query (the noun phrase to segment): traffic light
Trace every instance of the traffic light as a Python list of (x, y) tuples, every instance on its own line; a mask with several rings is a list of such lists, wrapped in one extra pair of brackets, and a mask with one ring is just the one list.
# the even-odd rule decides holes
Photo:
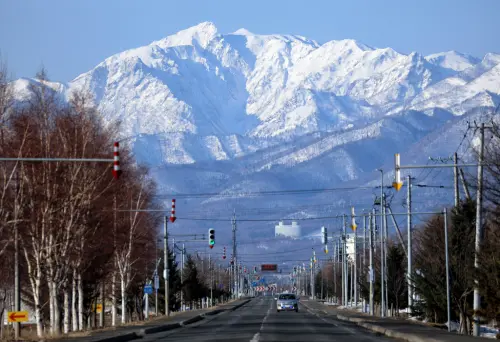
[(215, 230), (212, 228), (210, 228), (209, 231), (209, 247), (212, 248), (213, 248), (213, 247), (215, 243)]
[(223, 250), (223, 254), (222, 258), (225, 259), (226, 259), (226, 247), (224, 247)]
[(323, 245), (327, 245), (328, 241), (327, 234), (327, 228), (323, 226), (321, 229), (322, 237), (322, 243)]

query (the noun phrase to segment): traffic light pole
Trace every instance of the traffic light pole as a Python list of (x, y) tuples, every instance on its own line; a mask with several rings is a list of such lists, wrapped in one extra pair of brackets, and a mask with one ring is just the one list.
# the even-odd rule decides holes
[(164, 218), (164, 265), (165, 299), (165, 315), (170, 317), (169, 296), (169, 275), (168, 254), (168, 233), (167, 229), (168, 223), (168, 218), (166, 215)]

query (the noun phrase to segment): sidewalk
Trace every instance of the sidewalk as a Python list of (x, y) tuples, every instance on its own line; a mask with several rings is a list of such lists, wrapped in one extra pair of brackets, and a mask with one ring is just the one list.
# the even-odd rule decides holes
[(411, 342), (469, 342), (481, 340), (491, 340), (484, 337), (477, 337), (461, 335), (436, 328), (421, 323), (395, 317), (382, 318), (345, 309), (338, 309), (333, 306), (325, 305), (319, 302), (311, 300), (301, 300), (300, 303), (311, 310), (316, 311), (320, 311), (328, 315), (333, 315), (340, 320), (353, 322), (365, 328), (385, 335), (391, 337), (400, 339)]
[(169, 317), (161, 316), (157, 318), (152, 318), (151, 320), (123, 326), (111, 327), (100, 330), (89, 331), (87, 335), (83, 336), (77, 336), (71, 335), (62, 337), (58, 339), (50, 339), (51, 342), (64, 342), (71, 341), (84, 342), (113, 341), (119, 342), (122, 341), (128, 341), (139, 338), (143, 335), (156, 332), (169, 330), (193, 323), (200, 320), (204, 319), (204, 316), (213, 315), (226, 310), (233, 310), (249, 300), (247, 299), (239, 299), (234, 301), (210, 308), (190, 311), (186, 311), (173, 314)]

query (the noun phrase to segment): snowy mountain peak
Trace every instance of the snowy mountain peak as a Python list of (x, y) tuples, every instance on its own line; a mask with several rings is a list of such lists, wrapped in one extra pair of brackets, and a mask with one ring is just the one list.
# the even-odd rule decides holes
[(256, 35), (254, 34), (248, 30), (244, 28), (241, 28), (232, 33), (234, 35), (251, 36)]
[(442, 67), (456, 71), (462, 71), (475, 65), (480, 62), (480, 59), (469, 55), (454, 51), (449, 51), (445, 52), (439, 53), (429, 55), (424, 58), (431, 63)]
[(214, 23), (210, 22), (203, 22), (199, 24), (180, 31), (161, 40), (152, 44), (157, 45), (163, 48), (170, 47), (178, 46), (199, 44), (201, 47), (205, 48), (209, 45), (210, 41), (214, 39), (218, 34), (218, 31)]
[(370, 51), (374, 50), (374, 49), (360, 42), (353, 39), (344, 39), (342, 40), (335, 40), (325, 43), (325, 45), (328, 44), (332, 44), (336, 48), (340, 50), (345, 50), (360, 51), (364, 52), (365, 51)]

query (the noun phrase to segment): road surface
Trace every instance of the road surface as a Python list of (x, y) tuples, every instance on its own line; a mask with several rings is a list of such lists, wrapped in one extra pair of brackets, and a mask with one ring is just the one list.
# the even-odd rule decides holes
[(189, 342), (216, 341), (256, 342), (265, 341), (287, 341), (314, 342), (318, 341), (341, 342), (369, 342), (392, 341), (396, 340), (377, 335), (353, 324), (338, 321), (330, 317), (323, 316), (309, 311), (299, 303), (299, 312), (276, 312), (276, 302), (270, 297), (261, 297), (254, 299), (244, 306), (232, 312), (226, 312), (182, 328), (158, 334), (148, 335), (141, 340), (145, 342), (162, 341), (184, 341)]

